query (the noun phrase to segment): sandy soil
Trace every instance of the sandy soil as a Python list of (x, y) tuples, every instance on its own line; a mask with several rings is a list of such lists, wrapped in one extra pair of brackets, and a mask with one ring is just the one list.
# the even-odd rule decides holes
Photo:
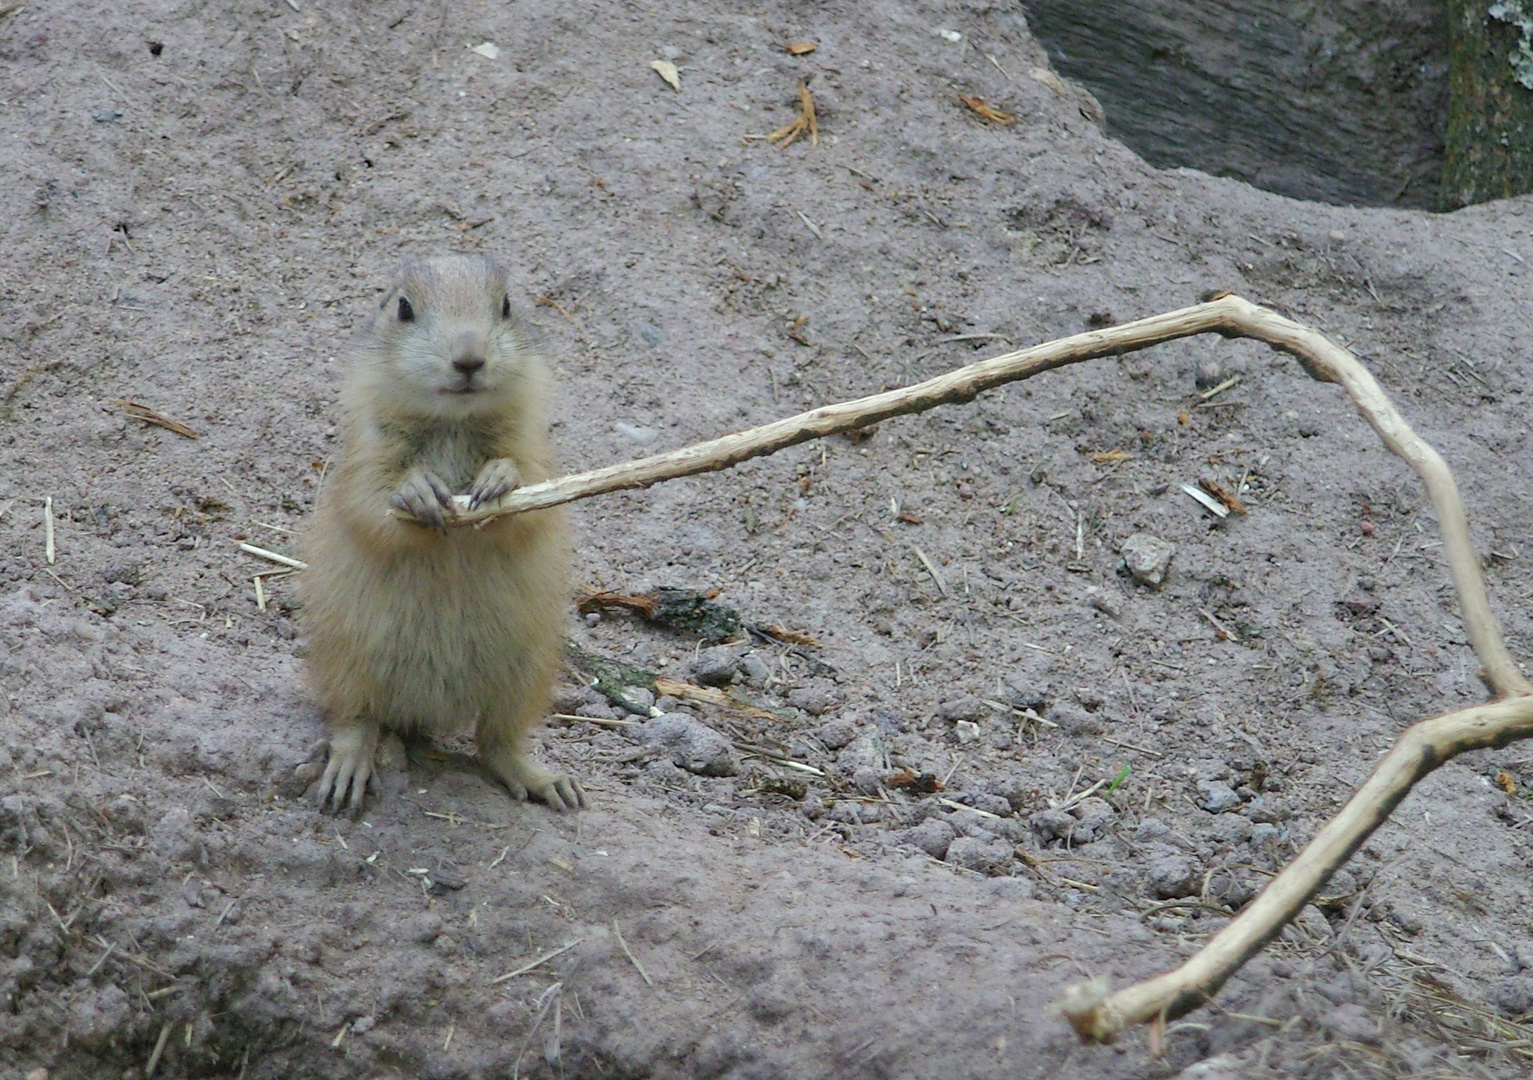
[[(711, 588), (746, 619), (815, 635), (803, 656), (751, 640), (706, 653), (697, 640), (618, 614), (569, 621), (581, 648), (681, 679), (707, 673), (783, 717), (696, 706), (692, 717), (731, 741), (712, 757), (672, 753), (636, 725), (559, 724), (541, 753), (582, 775), (594, 807), (572, 818), (515, 803), (463, 764), (463, 746), (415, 747), (356, 822), (316, 815), (295, 778), (323, 731), (304, 689), (289, 579), (268, 578), (260, 611), (241, 540), (292, 552), (334, 445), (336, 389), (348, 334), (405, 255), (489, 251), (514, 264), (559, 383), (556, 441), (570, 470), (631, 458), (948, 369), (994, 351), (1189, 304), (1208, 288), (1235, 288), (1349, 342), (1457, 471), (1513, 653), (1533, 649), (1528, 200), (1441, 216), (1299, 203), (1189, 171), (1157, 172), (1100, 133), (1074, 97), (1028, 75), (1043, 60), (1017, 7), (991, 4), (659, 5), (314, 0), (116, 5), (39, 0), (0, 18), (0, 393), (0, 994), (0, 1068), (7, 1076), (164, 1077), (725, 1077), (1525, 1075), (1533, 981), (1529, 893), (1532, 749), (1471, 756), (1433, 775), (1292, 929), (1149, 1059), (1138, 1039), (1083, 1049), (1046, 1007), (1061, 986), (1089, 974), (1123, 982), (1176, 964), (1313, 834), (1407, 722), (1482, 698), (1426, 500), (1341, 398), (1265, 347), (1204, 339), (1052, 374), (975, 401), (707, 476), (576, 505), (579, 589)], [(1139, 532), (1176, 545), (1160, 589), (1127, 578), (1119, 548)], [(758, 138), (793, 118), (801, 79), (818, 103), (821, 143), (777, 148)], [(1216, 523), (1179, 488), (1206, 476), (1240, 489), (1251, 513)], [(192, 426), (195, 439), (127, 417), (115, 398), (138, 401)], [(572, 684), (558, 708), (624, 719)], [(1019, 116), (1000, 128), (964, 108), (960, 91)], [(57, 560), (45, 562), (43, 498), (52, 498)], [(944, 787), (926, 796), (898, 783), (928, 772)], [(1195, 377), (1240, 382), (1204, 402)], [(679, 68), (680, 93), (650, 69), (658, 58)]]

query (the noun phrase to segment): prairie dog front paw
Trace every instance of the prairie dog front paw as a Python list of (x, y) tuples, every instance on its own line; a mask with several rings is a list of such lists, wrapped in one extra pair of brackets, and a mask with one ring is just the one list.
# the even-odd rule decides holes
[(471, 509), (498, 498), (521, 485), (521, 475), (515, 463), (510, 458), (497, 458), (486, 462), (480, 469), (474, 480), (465, 493), (468, 497)]
[(434, 474), (417, 466), (410, 469), (389, 499), (391, 505), (441, 532), (446, 533), (446, 518), (454, 514), (452, 492), (442, 480)]

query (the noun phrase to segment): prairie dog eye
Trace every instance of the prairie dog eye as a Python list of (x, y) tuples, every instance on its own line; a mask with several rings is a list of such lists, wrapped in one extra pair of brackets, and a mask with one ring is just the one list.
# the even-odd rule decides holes
[(503, 298), (501, 309), (501, 315), (502, 319), (509, 319), (511, 316), (511, 307), (509, 299), (509, 294)]
[(407, 298), (401, 296), (398, 301), (398, 319), (402, 322), (412, 322), (415, 318), (415, 313), (413, 307)]

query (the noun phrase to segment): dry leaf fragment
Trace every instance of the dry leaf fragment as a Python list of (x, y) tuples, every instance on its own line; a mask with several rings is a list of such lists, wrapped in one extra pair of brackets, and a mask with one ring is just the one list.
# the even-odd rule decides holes
[(668, 84), (676, 91), (680, 92), (679, 70), (675, 64), (665, 60), (658, 59), (651, 62), (650, 67)]
[(785, 50), (791, 55), (797, 56), (804, 55), (814, 52), (817, 48), (817, 44), (812, 41), (801, 41), (789, 43), (785, 46)]
[(469, 47), (469, 51), (486, 58), (492, 60), (498, 59), (500, 52), (499, 48), (491, 42), (486, 41), (478, 45)]
[(969, 109), (988, 122), (1003, 126), (1009, 125), (1015, 122), (1017, 117), (1013, 114), (996, 109), (979, 97), (959, 94), (960, 99)]
[(793, 120), (772, 132), (767, 137), (768, 141), (783, 148), (789, 145), (800, 135), (807, 131), (813, 148), (818, 146), (818, 128), (815, 107), (811, 96), (806, 86), (800, 82), (798, 91), (800, 104), (800, 113)]
[(1115, 449), (1110, 451), (1090, 454), (1090, 460), (1094, 463), (1115, 463), (1134, 459), (1134, 454), (1121, 449)]
[(1204, 490), (1217, 499), (1229, 510), (1240, 515), (1248, 515), (1248, 510), (1237, 496), (1215, 480), (1208, 478), (1201, 478), (1198, 483)]
[(812, 647), (820, 647), (821, 642), (813, 636), (786, 628), (778, 624), (770, 624), (760, 629), (772, 637), (786, 643)]
[(1509, 795), (1516, 795), (1517, 791), (1517, 787), (1515, 779), (1511, 774), (1505, 771), (1499, 771), (1494, 778), (1494, 784)]
[(122, 407), (129, 418), (136, 419), (149, 424), (162, 427), (189, 438), (199, 438), (199, 433), (186, 425), (142, 404), (127, 399), (109, 399), (110, 403)]
[(1029, 77), (1053, 90), (1060, 97), (1068, 97), (1068, 91), (1062, 80), (1053, 72), (1045, 68), (1037, 67), (1031, 67), (1028, 72)]

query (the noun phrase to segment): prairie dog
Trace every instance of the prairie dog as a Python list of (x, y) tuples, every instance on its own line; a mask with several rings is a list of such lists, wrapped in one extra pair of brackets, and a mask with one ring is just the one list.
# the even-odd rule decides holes
[[(314, 793), (318, 805), (356, 810), (363, 801), (381, 731), (449, 734), (475, 726), (480, 760), (520, 801), (531, 796), (558, 810), (579, 808), (586, 800), (576, 779), (547, 771), (526, 754), (529, 733), (546, 708), (560, 652), (567, 586), (567, 526), (560, 510), (543, 510), (498, 519), (480, 528), (447, 529), (455, 493), (465, 493), (473, 506), (552, 473), (544, 404), (546, 374), (509, 302), (507, 273), (490, 259), (465, 255), (406, 264), (371, 319), (356, 340), (342, 392), (344, 444), (306, 535), (301, 617), (313, 686), (328, 716), (330, 754)], [(389, 514), (392, 506), (431, 524), (417, 524)]]

